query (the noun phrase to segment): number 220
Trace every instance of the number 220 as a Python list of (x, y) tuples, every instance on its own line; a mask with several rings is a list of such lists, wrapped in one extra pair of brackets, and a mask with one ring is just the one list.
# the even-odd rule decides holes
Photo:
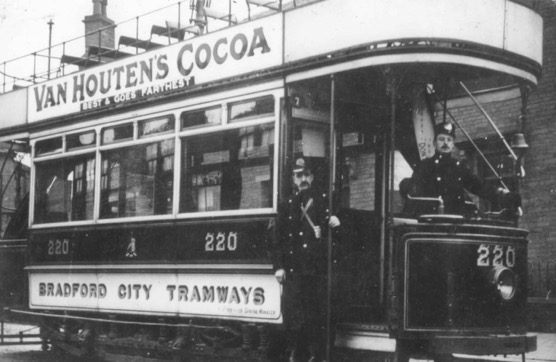
[(205, 239), (205, 251), (235, 251), (237, 248), (237, 232), (231, 232), (227, 233), (219, 232), (215, 235), (214, 233), (207, 233)]
[(500, 245), (496, 245), (491, 249), (490, 245), (481, 244), (477, 251), (478, 254), (477, 263), (478, 266), (504, 265), (508, 267), (512, 267), (515, 266), (516, 257), (515, 248), (511, 246), (505, 248)]

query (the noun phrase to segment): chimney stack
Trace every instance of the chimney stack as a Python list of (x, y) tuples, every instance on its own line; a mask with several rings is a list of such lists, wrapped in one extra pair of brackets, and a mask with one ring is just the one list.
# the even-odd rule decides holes
[(107, 0), (92, 0), (93, 4), (93, 14), (85, 17), (83, 21), (85, 24), (85, 33), (88, 34), (92, 32), (96, 32), (85, 37), (85, 42), (86, 52), (92, 46), (99, 47), (99, 34), (97, 31), (104, 28), (109, 27), (109, 28), (102, 31), (100, 37), (100, 45), (102, 48), (113, 49), (115, 48), (115, 30), (114, 21), (108, 18), (106, 12)]

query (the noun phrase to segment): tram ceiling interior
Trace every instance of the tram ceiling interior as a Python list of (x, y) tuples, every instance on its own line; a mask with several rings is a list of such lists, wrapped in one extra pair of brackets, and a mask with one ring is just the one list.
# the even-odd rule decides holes
[(475, 67), (449, 64), (436, 64), (431, 63), (427, 64), (417, 63), (419, 64), (389, 66), (391, 74), (398, 76), (400, 81), (398, 89), (399, 94), (402, 95), (414, 85), (421, 84), (430, 88), (439, 100), (449, 100), (467, 97), (465, 90), (461, 87), (460, 82), (463, 82), (469, 90), (473, 93), (493, 92), (510, 88), (518, 88), (523, 85), (516, 77), (500, 72), (496, 72)]
[[(348, 83), (356, 81), (368, 91), (374, 88), (374, 93), (384, 91), (386, 74), (399, 77), (399, 85), (398, 90), (403, 93), (403, 89), (413, 84), (432, 85), (436, 95), (444, 99), (460, 98), (468, 95), (458, 82), (463, 82), (472, 93), (500, 90), (523, 85), (533, 86), (509, 74), (471, 66), (466, 66), (459, 64), (420, 63), (398, 64), (384, 66), (360, 68), (335, 73), (342, 76), (337, 78), (337, 82), (350, 84)], [(366, 93), (359, 88), (343, 87), (343, 91), (350, 91), (353, 93), (347, 95), (337, 94), (337, 97), (344, 97), (349, 98), (351, 102), (362, 103), (368, 102), (368, 99), (362, 99), (361, 95)]]

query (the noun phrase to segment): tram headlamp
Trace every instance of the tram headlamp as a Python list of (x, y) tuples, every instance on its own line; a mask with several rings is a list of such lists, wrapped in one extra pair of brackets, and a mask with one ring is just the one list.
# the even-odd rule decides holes
[(495, 285), (502, 299), (506, 300), (510, 300), (514, 297), (517, 283), (515, 274), (512, 270), (506, 267), (500, 266), (496, 266), (490, 271), (489, 275), (489, 279), (491, 283)]

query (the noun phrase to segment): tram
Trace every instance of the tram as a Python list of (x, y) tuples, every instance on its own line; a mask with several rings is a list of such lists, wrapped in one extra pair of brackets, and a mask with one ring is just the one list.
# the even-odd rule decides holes
[(276, 228), (279, 202), (292, 192), (291, 171), (294, 160), (303, 155), (316, 164), (315, 186), (338, 197), (337, 215), (342, 221), (341, 237), (327, 240), (330, 310), (331, 360), (407, 360), (420, 356), (446, 362), (456, 354), (492, 355), (522, 354), (536, 349), (536, 337), (526, 332), (527, 272), (527, 231), (518, 227), (514, 213), (473, 211), (465, 215), (411, 213), (405, 205), (432, 201), (405, 198), (398, 184), (426, 154), (432, 140), (428, 131), (437, 118), (450, 113), (450, 101), (465, 96), (460, 85), (465, 84), (473, 94), (494, 93), (501, 96), (533, 90), (542, 72), (542, 19), (532, 9), (511, 0), (415, 1), (326, 0), (305, 2), (213, 32), (61, 76), (0, 96), (0, 108), (11, 107), (10, 119), (0, 131), (1, 140), (28, 139), (31, 151), (31, 178), (26, 266), (29, 308), (10, 311), (40, 319), (44, 341), (79, 356), (97, 355), (106, 360), (283, 360), (283, 288), (275, 276), (272, 254), (282, 232)]

